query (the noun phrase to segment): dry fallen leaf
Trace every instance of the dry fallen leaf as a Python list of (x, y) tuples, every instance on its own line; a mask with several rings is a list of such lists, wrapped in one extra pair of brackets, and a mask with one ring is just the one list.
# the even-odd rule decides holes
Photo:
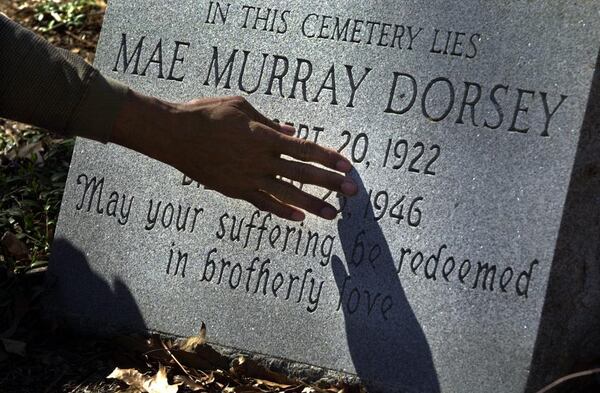
[(106, 378), (116, 379), (121, 380), (133, 388), (143, 392), (152, 393), (177, 393), (179, 386), (178, 384), (174, 385), (170, 385), (168, 382), (166, 368), (160, 365), (158, 372), (152, 377), (142, 374), (138, 371), (134, 369), (121, 369), (117, 368)]
[(184, 375), (176, 375), (174, 378), (175, 382), (183, 385), (193, 391), (202, 391), (202, 392), (206, 391), (206, 389), (204, 385), (195, 381)]
[(131, 387), (139, 391), (144, 391), (143, 387), (145, 380), (151, 378), (141, 373), (135, 369), (121, 369), (117, 367), (113, 371), (110, 375), (107, 376), (108, 379), (116, 379), (121, 381), (125, 383)]
[(29, 259), (29, 254), (27, 246), (21, 241), (17, 237), (14, 233), (10, 232), (5, 232), (0, 241), (1, 245), (5, 247), (9, 254), (16, 258), (18, 260)]
[(144, 389), (149, 393), (177, 393), (179, 385), (169, 385), (167, 377), (166, 368), (161, 366), (158, 371), (156, 375), (144, 384)]
[(188, 338), (182, 343), (179, 346), (180, 349), (187, 352), (195, 352), (198, 347), (206, 344), (206, 326), (203, 321), (201, 327), (199, 334), (197, 336), (193, 336)]

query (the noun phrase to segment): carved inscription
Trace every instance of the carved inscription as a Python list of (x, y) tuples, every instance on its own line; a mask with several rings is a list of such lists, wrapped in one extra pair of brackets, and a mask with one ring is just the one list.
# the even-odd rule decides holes
[[(355, 62), (340, 62), (318, 56), (294, 56), (282, 51), (256, 51), (237, 44), (202, 42), (186, 37), (172, 38), (122, 31), (108, 39), (114, 40), (113, 73), (155, 79), (157, 83), (181, 83), (193, 80), (199, 90), (229, 94), (260, 95), (270, 99), (311, 105), (315, 111), (332, 109), (357, 112), (374, 108), (382, 118), (399, 123), (408, 118), (424, 125), (421, 133), (406, 135), (391, 129), (374, 134), (367, 123), (336, 127), (307, 118), (273, 119), (297, 127), (297, 137), (330, 145), (348, 157), (360, 173), (369, 169), (398, 180), (392, 185), (366, 185), (360, 198), (352, 201), (330, 192), (318, 196), (340, 206), (341, 220), (351, 220), (351, 234), (342, 234), (343, 230), (326, 232), (312, 229), (302, 223), (289, 223), (263, 212), (243, 213), (146, 195), (134, 195), (112, 187), (110, 178), (97, 173), (81, 173), (76, 179), (77, 197), (73, 208), (80, 214), (118, 227), (133, 226), (151, 236), (169, 234), (160, 238), (165, 251), (157, 256), (164, 274), (199, 285), (297, 304), (310, 313), (320, 312), (323, 298), (336, 298), (336, 311), (388, 321), (398, 305), (395, 295), (362, 286), (358, 273), (381, 275), (387, 262), (393, 267), (384, 274), (420, 283), (425, 288), (454, 288), (526, 303), (533, 289), (540, 266), (549, 262), (537, 257), (520, 260), (485, 260), (480, 255), (497, 255), (496, 250), (484, 250), (473, 256), (442, 239), (430, 239), (425, 246), (415, 240), (386, 251), (385, 239), (372, 238), (372, 229), (381, 226), (418, 238), (426, 238), (441, 196), (419, 190), (419, 181), (434, 184), (446, 178), (451, 149), (441, 132), (488, 137), (502, 135), (515, 143), (545, 144), (564, 130), (556, 125), (566, 114), (570, 94), (556, 85), (536, 87), (522, 81), (458, 75), (441, 71), (434, 73), (404, 69), (401, 62), (390, 68), (368, 58)], [(367, 47), (389, 57), (417, 51), (427, 58), (474, 64), (486, 55), (488, 38), (482, 32), (375, 18), (368, 15), (332, 15), (243, 4), (204, 1), (198, 22), (208, 29), (229, 28), (237, 34), (264, 34), (278, 37), (293, 34), (295, 39), (314, 45), (329, 43), (358, 51)], [(338, 258), (352, 270), (331, 286), (322, 278), (330, 275)], [(183, 175), (180, 186), (194, 195), (206, 192), (201, 185)], [(182, 244), (181, 238), (197, 235), (199, 227), (208, 234), (197, 247)], [(302, 268), (287, 266), (282, 261), (299, 259), (305, 262)], [(428, 134), (426, 126), (439, 123), (446, 130)], [(377, 88), (378, 95), (366, 94)], [(291, 182), (302, 190), (305, 185)]]

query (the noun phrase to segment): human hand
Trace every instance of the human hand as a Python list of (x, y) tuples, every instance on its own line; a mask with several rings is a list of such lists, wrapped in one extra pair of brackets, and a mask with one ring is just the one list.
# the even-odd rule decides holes
[[(326, 219), (334, 219), (338, 212), (332, 205), (294, 186), (278, 177), (315, 185), (350, 196), (357, 193), (357, 185), (349, 177), (333, 171), (320, 168), (306, 162), (314, 162), (339, 172), (348, 173), (353, 168), (348, 160), (333, 150), (319, 146), (312, 142), (292, 137), (295, 131), (292, 127), (273, 122), (260, 113), (241, 97), (224, 97), (194, 100), (183, 104), (173, 104), (130, 92), (127, 102), (118, 117), (113, 132), (112, 141), (135, 150), (173, 166), (194, 180), (229, 197), (246, 200), (260, 209), (294, 221), (301, 221), (306, 217), (301, 209)], [(305, 162), (292, 161), (281, 157), (282, 154)]]

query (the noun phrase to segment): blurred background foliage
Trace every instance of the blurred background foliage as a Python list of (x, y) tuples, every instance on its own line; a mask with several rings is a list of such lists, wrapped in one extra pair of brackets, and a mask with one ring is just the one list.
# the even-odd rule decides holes
[(27, 255), (15, 255), (9, 251), (8, 237), (4, 241), (2, 259), (7, 269), (14, 272), (42, 267), (46, 265), (68, 170), (73, 144), (73, 139), (58, 139), (39, 129), (26, 127), (20, 128), (17, 124), (4, 122), (0, 135), (0, 190), (0, 232), (4, 237), (7, 232), (15, 234), (17, 239), (24, 243), (29, 251)]
[(34, 13), (35, 20), (40, 24), (36, 27), (43, 32), (60, 29), (69, 29), (81, 27), (87, 19), (87, 15), (93, 10), (101, 5), (95, 0), (56, 1), (46, 0), (35, 4)]

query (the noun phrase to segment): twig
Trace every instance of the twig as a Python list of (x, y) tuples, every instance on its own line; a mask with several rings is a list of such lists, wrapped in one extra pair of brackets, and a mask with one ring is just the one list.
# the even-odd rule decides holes
[[(166, 351), (175, 361), (183, 370), (184, 372), (186, 371), (183, 367), (177, 360), (171, 352), (166, 348), (164, 343), (161, 342), (163, 346)], [(163, 351), (163, 349), (154, 349), (143, 353), (142, 355), (146, 356), (154, 352)], [(207, 377), (209, 376), (207, 373), (202, 370), (198, 369), (195, 370), (198, 371)], [(185, 373), (189, 376), (188, 372)], [(191, 375), (190, 378), (192, 378)]]
[(586, 376), (595, 374), (600, 373), (600, 368), (595, 368), (593, 369), (587, 370), (580, 372), (570, 374), (560, 378), (538, 391), (537, 393), (545, 393), (549, 391), (555, 387), (569, 380)]
[(162, 340), (160, 340), (162, 345), (164, 349), (170, 356), (175, 362), (182, 370), (191, 380), (195, 380), (195, 378), (193, 378), (185, 368), (176, 358), (168, 348)]
[(145, 356), (154, 352), (161, 352), (164, 350), (162, 349), (155, 349), (142, 353), (143, 356)]

